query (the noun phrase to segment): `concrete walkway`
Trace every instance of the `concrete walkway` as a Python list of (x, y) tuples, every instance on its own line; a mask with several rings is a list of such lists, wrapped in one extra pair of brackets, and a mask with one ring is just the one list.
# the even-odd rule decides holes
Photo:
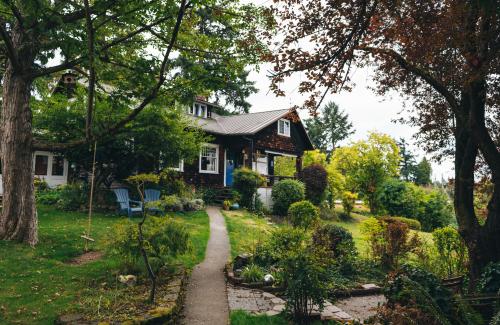
[(183, 323), (190, 325), (202, 324), (213, 325), (227, 325), (229, 316), (225, 279), (223, 271), (225, 264), (229, 257), (230, 248), (229, 241), (224, 219), (219, 208), (209, 206), (206, 210), (210, 220), (210, 237), (206, 252), (205, 260), (195, 267), (188, 284), (184, 310), (184, 316)]

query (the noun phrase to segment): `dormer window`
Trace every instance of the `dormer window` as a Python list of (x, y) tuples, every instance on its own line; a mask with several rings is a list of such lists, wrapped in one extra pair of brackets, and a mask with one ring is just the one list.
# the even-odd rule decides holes
[(280, 119), (278, 122), (278, 134), (280, 135), (289, 137), (290, 135), (290, 121), (285, 119)]
[(208, 116), (208, 109), (207, 105), (195, 102), (191, 108), (190, 106), (189, 113), (189, 114), (203, 118), (207, 118)]

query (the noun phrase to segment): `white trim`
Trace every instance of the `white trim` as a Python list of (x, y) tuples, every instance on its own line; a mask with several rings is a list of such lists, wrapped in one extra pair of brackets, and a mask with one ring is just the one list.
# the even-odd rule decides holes
[[(279, 119), (277, 123), (277, 131), (278, 135), (289, 137), (290, 137), (291, 128), (291, 124), (290, 120), (285, 119), (281, 118), (283, 119)], [(281, 133), (280, 130), (280, 122), (283, 122), (283, 129), (284, 133)], [(288, 125), (288, 127), (287, 128), (284, 126)]]
[(202, 150), (200, 150), (199, 157), (199, 171), (200, 173), (213, 174), (219, 174), (219, 145), (217, 144), (205, 143), (201, 145), (203, 146), (201, 147), (211, 147), (216, 149), (216, 162), (215, 167), (216, 165), (216, 170), (214, 171), (210, 171), (202, 170), (201, 166), (202, 158)]
[(264, 151), (267, 153), (277, 155), (291, 157), (295, 157), (295, 158), (299, 156), (291, 154), (290, 154), (278, 152), (267, 150)]
[(184, 159), (181, 159), (179, 162), (179, 166), (177, 167), (169, 167), (169, 169), (180, 172), (184, 172)]
[(227, 186), (226, 179), (226, 175), (227, 171), (226, 173), (227, 167), (226, 165), (227, 161), (227, 149), (224, 149), (224, 175), (223, 186), (225, 187)]

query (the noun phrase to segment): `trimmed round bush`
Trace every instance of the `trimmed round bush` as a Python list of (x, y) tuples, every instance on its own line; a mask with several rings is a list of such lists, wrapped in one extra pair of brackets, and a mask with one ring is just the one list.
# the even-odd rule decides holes
[(254, 171), (250, 169), (246, 168), (242, 168), (234, 170), (233, 175), (233, 186), (241, 195), (240, 204), (245, 207), (249, 208), (253, 208), (253, 200), (254, 196), (257, 192), (257, 189), (264, 184), (265, 180), (261, 175)]
[(310, 201), (304, 200), (291, 204), (288, 213), (292, 226), (295, 227), (302, 228), (306, 230), (318, 223), (319, 217), (319, 209), (314, 206)]
[(272, 189), (273, 209), (273, 213), (280, 216), (286, 216), (289, 208), (291, 204), (305, 199), (305, 187), (303, 183), (297, 180), (287, 179), (288, 180), (283, 180), (275, 184)]
[(323, 166), (319, 164), (313, 164), (304, 168), (301, 173), (301, 181), (304, 182), (306, 189), (306, 198), (315, 204), (319, 204), (322, 200), (326, 189), (328, 184), (327, 177), (328, 177), (327, 172)]
[(384, 221), (388, 223), (398, 221), (404, 223), (411, 229), (420, 231), (422, 227), (421, 228), (421, 223), (417, 220), (403, 217), (389, 216), (387, 217), (380, 218)]

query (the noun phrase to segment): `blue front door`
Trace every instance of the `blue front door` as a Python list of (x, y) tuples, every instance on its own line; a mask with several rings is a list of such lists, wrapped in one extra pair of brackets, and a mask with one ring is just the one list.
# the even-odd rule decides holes
[(226, 186), (232, 186), (233, 182), (233, 172), (235, 168), (235, 156), (233, 152), (229, 151), (227, 151), (226, 158)]

